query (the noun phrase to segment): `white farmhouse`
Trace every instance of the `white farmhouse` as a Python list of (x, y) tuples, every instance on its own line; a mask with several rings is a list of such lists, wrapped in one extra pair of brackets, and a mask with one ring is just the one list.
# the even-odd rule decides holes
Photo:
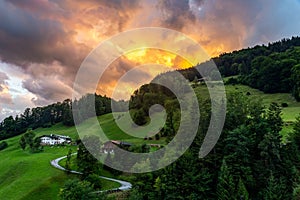
[(65, 136), (59, 135), (51, 134), (49, 135), (45, 135), (40, 137), (41, 141), (41, 145), (54, 145), (66, 143), (68, 144), (71, 143), (71, 138), (69, 136)]

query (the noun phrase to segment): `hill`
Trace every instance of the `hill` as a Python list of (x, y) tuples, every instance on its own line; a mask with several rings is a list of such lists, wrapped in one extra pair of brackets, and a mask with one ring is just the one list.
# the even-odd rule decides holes
[[(0, 157), (1, 161), (0, 166), (0, 193), (1, 199), (19, 200), (23, 199), (42, 200), (57, 199), (57, 195), (60, 189), (66, 180), (74, 177), (54, 168), (50, 164), (50, 160), (67, 155), (70, 148), (76, 153), (77, 146), (55, 147), (44, 147), (44, 152), (31, 154), (26, 150), (24, 151), (20, 148), (19, 143), (20, 136), (15, 136), (15, 137), (5, 140), (8, 144), (8, 147), (0, 152)], [(61, 123), (58, 123), (51, 127), (47, 128), (39, 128), (33, 131), (38, 136), (54, 133), (69, 136), (73, 139), (78, 138), (77, 132), (74, 126), (70, 127), (66, 126)], [(102, 125), (107, 129), (112, 126), (111, 114), (100, 116), (98, 120), (102, 121)], [(102, 180), (102, 186), (106, 189), (113, 188), (116, 186), (113, 182)], [(91, 131), (95, 130), (88, 120), (81, 125)], [(104, 175), (114, 177), (109, 172), (105, 171)], [(116, 130), (116, 128), (112, 128), (110, 133)], [(113, 138), (119, 138), (116, 134)]]

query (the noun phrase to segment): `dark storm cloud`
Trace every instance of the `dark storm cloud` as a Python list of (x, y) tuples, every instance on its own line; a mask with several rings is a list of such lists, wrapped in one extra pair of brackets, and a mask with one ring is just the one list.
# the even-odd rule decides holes
[[(19, 1), (0, 1), (0, 58), (2, 62), (10, 63), (22, 68), (23, 71), (33, 78), (43, 80), (48, 79), (49, 74), (57, 73), (57, 76), (63, 76), (66, 85), (71, 85), (74, 77), (80, 64), (91, 48), (89, 48), (83, 44), (80, 44), (73, 40), (74, 32), (73, 30), (67, 30), (61, 22), (61, 21), (52, 18), (52, 16), (47, 16), (46, 7), (44, 6), (45, 13), (40, 13), (39, 9), (35, 9), (34, 6), (41, 7), (36, 4), (29, 9), (29, 7), (23, 7), (28, 4), (20, 4)], [(48, 90), (48, 92), (54, 94), (57, 90)], [(60, 63), (58, 71), (58, 67), (52, 63)], [(33, 10), (38, 10), (39, 12), (30, 12)]]
[(159, 0), (157, 6), (159, 10), (160, 8), (162, 15), (162, 23), (164, 26), (178, 30), (181, 30), (185, 25), (188, 21), (194, 22), (195, 21), (195, 17), (193, 13), (190, 10), (189, 0), (179, 0), (181, 1), (175, 0)]
[[(138, 7), (139, 1), (135, 0), (129, 1), (122, 1), (118, 0), (106, 1), (89, 0), (84, 2), (64, 0), (65, 1), (55, 1), (26, 0), (22, 1), (13, 0), (11, 1), (0, 1), (0, 58), (2, 62), (11, 63), (20, 67), (33, 78), (38, 79), (54, 74), (60, 75), (64, 77), (64, 83), (70, 86), (81, 63), (93, 47), (81, 42), (77, 41), (78, 32), (85, 28), (89, 31), (95, 28), (99, 20), (105, 20), (105, 28), (94, 29), (96, 33), (103, 31), (104, 35), (110, 35), (122, 31), (134, 12)], [(103, 35), (99, 34), (99, 40)], [(88, 34), (82, 36), (88, 38)], [(29, 91), (36, 92), (34, 89)], [(26, 86), (29, 88), (29, 82)]]
[(37, 105), (42, 105), (46, 103), (50, 103), (54, 101), (61, 101), (61, 100), (71, 96), (72, 92), (72, 88), (71, 88), (66, 85), (61, 81), (56, 79), (50, 79), (46, 81), (44, 80), (28, 79), (23, 81), (23, 87), (29, 91), (37, 96), (37, 98), (33, 99), (33, 102)]
[[(69, 15), (78, 14), (77, 11), (80, 10), (79, 14), (80, 13), (84, 13), (86, 15), (92, 15), (99, 19), (105, 19), (107, 24), (111, 24), (107, 28), (107, 33), (114, 34), (118, 31), (118, 32), (123, 31), (126, 25), (134, 15), (136, 11), (140, 8), (140, 0), (108, 0), (110, 1), (104, 0), (87, 0), (83, 1), (63, 0), (51, 0), (65, 10), (70, 10)], [(95, 24), (91, 24), (92, 26)]]

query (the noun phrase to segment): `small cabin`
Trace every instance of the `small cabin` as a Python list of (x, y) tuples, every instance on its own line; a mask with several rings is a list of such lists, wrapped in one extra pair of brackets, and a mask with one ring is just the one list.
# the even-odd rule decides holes
[(127, 142), (114, 140), (110, 140), (112, 141), (108, 141), (104, 143), (101, 149), (101, 153), (108, 154), (114, 154), (116, 149), (116, 148), (121, 147), (126, 147), (128, 148), (133, 145), (132, 144)]

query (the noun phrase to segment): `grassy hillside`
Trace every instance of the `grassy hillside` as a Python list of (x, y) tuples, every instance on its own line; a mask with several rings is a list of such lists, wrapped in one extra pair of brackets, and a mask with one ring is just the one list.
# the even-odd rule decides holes
[(287, 103), (288, 107), (282, 109), (282, 116), (284, 121), (287, 122), (291, 122), (295, 121), (296, 116), (300, 114), (300, 102), (298, 102), (293, 98), (291, 94), (287, 93), (266, 94), (258, 90), (242, 85), (238, 85), (234, 86), (230, 85), (226, 87), (227, 92), (233, 91), (240, 92), (244, 94), (250, 93), (249, 98), (254, 99), (258, 99), (267, 107), (270, 103), (275, 102), (279, 104), (280, 105), (283, 103)]
[[(228, 94), (234, 92), (240, 93), (246, 95), (247, 95), (248, 92), (248, 97), (251, 99), (256, 99), (260, 100), (263, 105), (267, 107), (271, 104), (269, 103), (275, 102), (279, 104), (280, 105), (283, 103), (287, 103), (288, 107), (282, 109), (282, 116), (284, 121), (287, 122), (294, 122), (296, 117), (300, 114), (300, 102), (297, 102), (291, 94), (287, 93), (281, 93), (269, 94), (263, 93), (263, 92), (244, 85), (226, 85), (226, 93)], [(208, 94), (206, 87), (202, 85), (195, 88), (196, 92), (198, 96), (207, 96)]]
[[(59, 190), (67, 179), (72, 177), (75, 175), (69, 175), (59, 170), (54, 168), (50, 165), (50, 161), (61, 156), (65, 156), (68, 152), (69, 148), (72, 148), (75, 153), (77, 146), (65, 147), (45, 147), (43, 152), (34, 154), (31, 153), (27, 150), (23, 151), (19, 146), (19, 140), (21, 136), (17, 136), (6, 140), (9, 146), (4, 150), (0, 151), (0, 199), (18, 200), (22, 199), (41, 200), (56, 200)], [(78, 138), (75, 127), (66, 127), (61, 124), (57, 124), (49, 128), (40, 128), (33, 131), (38, 136), (52, 133), (57, 134), (68, 135), (74, 139)], [(111, 114), (110, 114), (99, 117), (99, 119), (107, 131), (109, 129), (108, 134), (117, 133), (112, 139), (118, 139), (116, 138), (126, 139), (126, 135), (119, 131), (112, 124)], [(97, 131), (96, 126), (90, 123), (89, 119), (80, 126), (86, 127), (87, 131)], [(119, 186), (115, 183), (110, 181), (103, 180), (102, 183), (104, 189), (109, 189)], [(112, 177), (112, 175), (105, 171), (103, 175)]]
[(20, 136), (7, 140), (9, 147), (6, 149), (0, 152), (0, 157), (1, 161), (0, 168), (0, 193), (1, 199), (8, 199), (12, 200), (16, 199), (56, 199), (59, 189), (68, 177), (65, 173), (58, 170), (50, 166), (50, 160), (57, 158), (66, 154), (69, 148), (57, 148), (59, 147), (52, 148), (46, 147), (43, 153), (32, 154), (27, 151), (22, 151), (18, 144)]

